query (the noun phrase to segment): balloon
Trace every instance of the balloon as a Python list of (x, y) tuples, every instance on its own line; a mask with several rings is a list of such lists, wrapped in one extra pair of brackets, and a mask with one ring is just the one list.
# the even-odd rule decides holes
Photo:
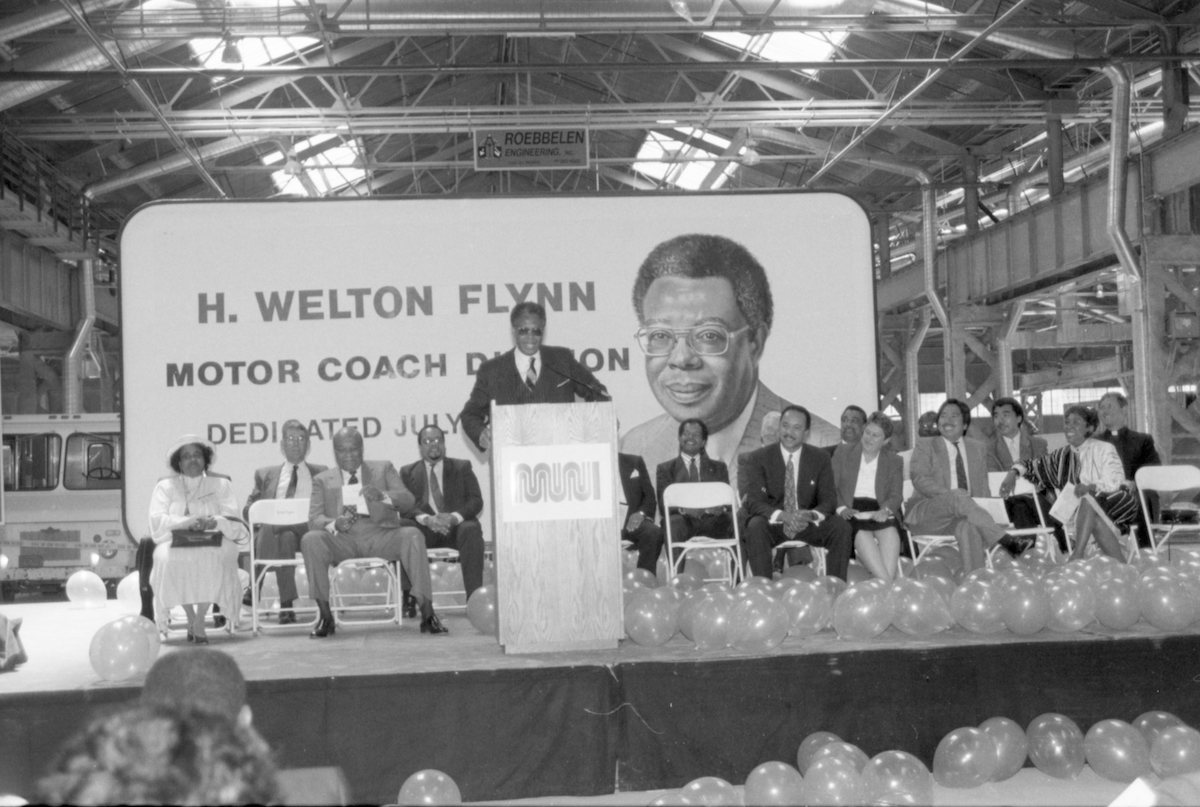
[(953, 595), (957, 588), (957, 584), (951, 579), (943, 577), (939, 575), (933, 575), (923, 578), (921, 582), (928, 584), (934, 589), (944, 602), (948, 609)]
[(141, 607), (141, 599), (139, 575), (136, 571), (129, 574), (121, 580), (117, 587), (117, 600), (124, 611), (132, 613), (140, 613)]
[(1086, 734), (1084, 743), (1085, 757), (1088, 764), (1097, 774), (1109, 780), (1129, 783), (1140, 776), (1149, 775), (1151, 771), (1150, 749), (1141, 733), (1131, 725), (1120, 720), (1110, 719), (1095, 723)]
[(733, 786), (725, 780), (715, 777), (701, 777), (690, 782), (678, 791), (693, 804), (705, 805), (709, 807), (717, 807), (727, 805), (734, 807), (741, 804), (741, 800)]
[(634, 568), (625, 573), (624, 579), (634, 583), (638, 583), (647, 588), (654, 588), (658, 586), (659, 582), (656, 576), (651, 572), (644, 569)]
[(413, 774), (404, 782), (397, 797), (398, 805), (461, 805), (462, 801), (460, 790), (452, 778), (440, 771), (432, 769), (426, 769)]
[(647, 807), (685, 807), (696, 804), (678, 790), (664, 793), (650, 803)]
[(853, 761), (841, 756), (829, 756), (819, 759), (814, 759), (804, 775), (806, 803), (810, 805), (855, 805), (862, 803), (862, 779)]
[(1005, 625), (1009, 631), (1021, 635), (1027, 635), (1035, 633), (1046, 627), (1050, 617), (1051, 607), (1050, 598), (1039, 580), (1021, 580), (1010, 584), (1002, 591), (1000, 612)]
[(811, 566), (804, 564), (796, 564), (786, 568), (783, 573), (783, 577), (788, 578), (793, 578), (808, 582), (809, 581), (815, 581), (819, 578)]
[[(1141, 614), (1138, 597), (1138, 584), (1134, 581), (1114, 576), (1103, 581), (1096, 587), (1096, 617), (1100, 624), (1108, 628), (1121, 630), (1129, 628), (1141, 618)], [(1111, 560), (1105, 556), (1096, 556), (1105, 558)]]
[(783, 603), (789, 613), (790, 621), (789, 631), (791, 635), (801, 637), (813, 635), (831, 624), (833, 608), (832, 599), (826, 586), (815, 580), (803, 583), (788, 590), (783, 597)]
[(989, 735), (980, 729), (972, 727), (961, 727), (950, 732), (939, 742), (934, 757), (932, 774), (935, 781), (943, 787), (954, 788), (970, 788), (977, 787), (988, 781), (995, 772), (998, 762), (998, 755), (993, 742)]
[(1155, 773), (1164, 778), (1192, 773), (1200, 770), (1200, 733), (1187, 725), (1165, 727), (1158, 735), (1150, 749), (1150, 756), (1152, 767)]
[(862, 795), (864, 803), (898, 805), (933, 805), (933, 777), (922, 761), (911, 754), (896, 750), (881, 752), (870, 760), (862, 772)]
[[(333, 572), (333, 581), (336, 585), (338, 593), (342, 595), (353, 595), (361, 593), (359, 586), (361, 572), (358, 568), (338, 566)], [(263, 582), (261, 598), (278, 598), (278, 588), (274, 575), (267, 575)]]
[(840, 578), (828, 575), (823, 575), (818, 578), (818, 582), (824, 586), (829, 593), (831, 602), (835, 603), (838, 598), (847, 588), (848, 584)]
[(701, 588), (704, 584), (703, 579), (689, 572), (683, 572), (671, 578), (669, 585), (676, 590), (683, 592), (689, 592)]
[(145, 673), (157, 657), (160, 647), (160, 642), (156, 625), (143, 617), (139, 615), (123, 617), (100, 627), (92, 638), (89, 649), (89, 660), (94, 671), (106, 681), (121, 681)]
[(498, 629), (498, 611), (496, 601), (495, 584), (487, 584), (476, 589), (470, 596), (467, 603), (467, 614), (469, 622), (478, 632), (488, 635), (497, 635)]
[(1028, 743), (1025, 731), (1013, 720), (1003, 717), (994, 717), (985, 721), (979, 728), (992, 739), (997, 751), (997, 767), (988, 781), (997, 782), (1007, 780), (1013, 776), (1024, 766), (1028, 753)]
[(1134, 720), (1132, 725), (1142, 734), (1148, 745), (1151, 749), (1155, 741), (1164, 729), (1171, 727), (1186, 725), (1182, 720), (1173, 714), (1161, 711), (1149, 711), (1140, 715)]
[(989, 582), (981, 577), (973, 579), (969, 578), (957, 589), (951, 599), (950, 606), (951, 615), (958, 624), (970, 631), (982, 634), (994, 633), (1005, 629), (1001, 610), (1002, 592), (995, 583)]
[(1095, 620), (1096, 598), (1090, 585), (1077, 579), (1066, 578), (1050, 586), (1047, 592), (1050, 599), (1050, 615), (1047, 626), (1050, 630), (1058, 632), (1075, 632)]
[(803, 739), (798, 748), (797, 755), (797, 768), (802, 774), (806, 772), (819, 748), (833, 742), (842, 742), (841, 738), (835, 734), (823, 731), (818, 731), (810, 734)]
[(634, 594), (647, 588), (643, 584), (630, 580), (627, 575), (622, 584), (623, 590), (623, 606), (628, 606)]
[(496, 582), (496, 574), (495, 565), (493, 560), (488, 559), (484, 561), (483, 583), (494, 585)]
[(1001, 575), (997, 570), (985, 567), (980, 567), (967, 574), (962, 584), (976, 580), (980, 580), (986, 582), (997, 582), (1001, 580)]
[(879, 635), (891, 624), (894, 614), (894, 606), (888, 582), (880, 580), (871, 580), (850, 587), (834, 602), (833, 625), (840, 639), (865, 640)]
[(1140, 574), (1136, 567), (1131, 565), (1118, 563), (1113, 569), (1111, 579), (1119, 579), (1137, 584), (1140, 580)]
[(694, 620), (697, 612), (706, 599), (713, 596), (722, 597), (732, 603), (735, 598), (724, 586), (718, 586), (718, 591), (713, 591), (706, 586), (687, 593), (680, 604), (676, 617), (678, 628), (688, 640), (694, 641)]
[(781, 600), (791, 588), (802, 585), (805, 581), (796, 578), (782, 577), (771, 583), (770, 593), (773, 598)]
[[(357, 582), (357, 593), (362, 596), (362, 602), (381, 605), (386, 603), (388, 592), (392, 585), (392, 578), (387, 569), (380, 567), (371, 567), (363, 571)], [(442, 577), (432, 579), (439, 582)], [(436, 581), (433, 587), (437, 591)]]
[(626, 633), (634, 642), (642, 646), (661, 646), (671, 639), (676, 629), (676, 613), (678, 606), (664, 589), (643, 589), (634, 593), (625, 609), (624, 622)]
[[(66, 592), (68, 599), (78, 607), (90, 609), (104, 608), (107, 597), (107, 593), (104, 582), (95, 572), (88, 570), (78, 570), (70, 575), (66, 584)], [(139, 595), (139, 611), (140, 609), (140, 593)]]
[(869, 759), (865, 753), (856, 745), (842, 741), (834, 741), (820, 745), (814, 752), (809, 762), (809, 768), (819, 760), (832, 756), (839, 756), (853, 763), (857, 772), (861, 774)]
[(944, 544), (931, 548), (924, 557), (940, 560), (952, 569), (959, 569), (963, 568), (963, 563), (960, 549), (955, 545)]
[(756, 596), (752, 595), (738, 602), (731, 613), (729, 633), (732, 646), (740, 652), (751, 653), (765, 653), (777, 647), (788, 634), (790, 623), (790, 615), (783, 603), (767, 596)]
[(694, 553), (689, 553), (685, 558), (681, 573), (690, 574), (703, 582), (708, 578), (708, 573), (706, 565), (696, 558)]
[(695, 612), (692, 621), (693, 640), (698, 651), (706, 652), (726, 648), (731, 642), (730, 619), (736, 599), (732, 594), (727, 598), (713, 596), (707, 597)]
[(950, 566), (946, 563), (939, 559), (929, 559), (928, 557), (923, 559), (918, 563), (914, 567), (912, 576), (917, 579), (923, 579), (930, 576), (940, 576), (948, 579), (952, 579), (954, 575)]
[(746, 578), (735, 587), (735, 592), (753, 590), (769, 590), (772, 580), (766, 577), (754, 575)]
[(637, 568), (638, 552), (632, 549), (624, 549), (622, 552), (622, 566), (625, 571), (629, 571)]
[(854, 561), (851, 561), (848, 567), (847, 574), (847, 581), (851, 584), (862, 582), (872, 579), (871, 573), (861, 564)]
[(1038, 769), (1053, 777), (1063, 779), (1074, 779), (1081, 772), (1085, 759), (1083, 734), (1077, 725), (1068, 717), (1055, 713), (1046, 713), (1035, 718), (1028, 726), (1026, 732), (1029, 745), (1029, 758)]
[(800, 773), (792, 766), (783, 762), (774, 761), (764, 763), (755, 768), (746, 779), (743, 800), (746, 805), (797, 805), (803, 803), (804, 793), (804, 781)]
[(926, 581), (910, 579), (900, 579), (895, 582), (893, 589), (893, 597), (895, 612), (892, 623), (897, 628), (906, 634), (918, 636), (928, 636), (946, 629), (953, 623), (948, 607), (933, 585)]
[(1195, 618), (1196, 606), (1183, 583), (1172, 574), (1168, 576), (1153, 576), (1148, 572), (1143, 574), (1139, 586), (1138, 601), (1142, 616), (1147, 622), (1162, 631), (1179, 631), (1187, 627)]

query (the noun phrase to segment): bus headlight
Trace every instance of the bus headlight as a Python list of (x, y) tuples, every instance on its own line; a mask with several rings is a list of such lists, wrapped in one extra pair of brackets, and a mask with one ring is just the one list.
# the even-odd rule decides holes
[(9, 559), (6, 554), (0, 553), (0, 570), (7, 570), (9, 563)]

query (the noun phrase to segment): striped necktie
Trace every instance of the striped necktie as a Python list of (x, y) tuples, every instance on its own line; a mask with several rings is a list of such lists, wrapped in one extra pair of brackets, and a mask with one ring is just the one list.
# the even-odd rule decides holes
[(532, 392), (536, 384), (538, 375), (536, 368), (536, 357), (530, 359), (529, 367), (525, 377), (525, 383)]

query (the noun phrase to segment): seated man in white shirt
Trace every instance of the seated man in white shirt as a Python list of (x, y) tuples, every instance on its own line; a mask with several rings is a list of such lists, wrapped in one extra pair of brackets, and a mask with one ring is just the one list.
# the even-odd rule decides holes
[[(284, 464), (267, 466), (256, 470), (254, 477), (254, 488), (247, 498), (243, 514), (248, 522), (250, 506), (260, 499), (290, 498), (307, 499), (311, 497), (313, 477), (326, 470), (326, 466), (308, 463), (305, 459), (310, 447), (308, 428), (293, 418), (284, 423), (281, 429), (280, 447), (285, 459)], [(259, 559), (293, 559), (300, 550), (300, 539), (308, 529), (307, 522), (292, 525), (262, 525), (255, 531), (255, 557)], [(280, 597), (279, 624), (290, 624), (296, 621), (292, 607), (297, 596), (294, 566), (281, 566), (274, 568)]]

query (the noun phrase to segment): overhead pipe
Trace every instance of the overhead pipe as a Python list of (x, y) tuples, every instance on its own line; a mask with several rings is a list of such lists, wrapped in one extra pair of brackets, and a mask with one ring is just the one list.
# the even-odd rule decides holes
[(997, 342), (998, 373), (1000, 378), (1000, 397), (1011, 397), (1014, 392), (1014, 375), (1012, 357), (1012, 343), (1020, 324), (1026, 305), (1026, 298), (1018, 298), (1013, 302), (1007, 319)]
[[(70, 16), (62, 7), (52, 3), (47, 3), (17, 14), (6, 17), (0, 22), (0, 43), (6, 43), (70, 21)], [(122, 4), (126, 0), (84, 0), (78, 4), (86, 15), (111, 6)]]
[(920, 393), (919, 378), (919, 352), (922, 347), (931, 323), (931, 308), (924, 308), (921, 312), (921, 320), (905, 348), (905, 390), (904, 394), (905, 422), (909, 448), (915, 447), (918, 434), (920, 413), (919, 397)]
[(81, 260), (79, 264), (83, 297), (83, 317), (77, 325), (75, 337), (66, 357), (67, 367), (64, 394), (64, 412), (69, 415), (81, 414), (83, 410), (82, 401), (82, 363), (90, 342), (96, 315), (93, 264), (93, 260)]
[[(139, 165), (84, 186), (81, 191), (89, 198), (93, 199), (132, 185), (181, 171), (192, 165), (192, 161), (187, 154), (177, 152), (159, 160)], [(199, 147), (194, 150), (196, 158), (200, 160), (212, 160), (273, 139), (234, 136)], [(285, 143), (281, 149), (286, 155), (289, 148)]]

